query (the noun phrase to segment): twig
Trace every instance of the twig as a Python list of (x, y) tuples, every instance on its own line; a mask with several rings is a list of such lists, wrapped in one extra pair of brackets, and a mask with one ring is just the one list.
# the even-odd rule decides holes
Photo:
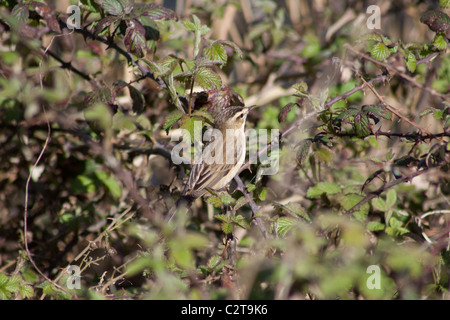
[[(96, 36), (85, 28), (78, 29), (74, 29), (76, 33), (82, 34), (85, 38), (90, 38), (90, 39), (99, 41), (107, 45), (108, 47), (113, 49), (123, 56), (127, 59), (128, 63), (138, 68), (144, 76), (153, 80), (158, 83), (159, 87), (166, 87), (162, 80), (154, 76), (155, 75), (142, 65), (140, 64), (138, 60), (133, 57), (130, 53), (123, 49), (115, 43), (109, 40), (102, 37)], [(66, 23), (59, 18), (59, 23), (62, 28), (67, 27)]]
[(360, 75), (361, 80), (366, 84), (375, 95), (378, 99), (383, 105), (383, 106), (395, 115), (404, 121), (405, 121), (415, 127), (422, 132), (426, 132), (429, 136), (433, 134), (429, 131), (421, 127), (406, 117), (402, 115), (396, 110), (392, 107), (386, 103), (385, 103), (383, 98), (381, 96), (372, 85), (366, 82), (364, 78)]
[[(28, 240), (28, 216), (29, 194), (29, 186), (32, 176), (34, 170), (37, 166), (41, 159), (47, 147), (50, 140), (51, 134), (51, 127), (49, 122), (47, 122), (47, 129), (48, 127), (47, 136), (44, 145), (37, 159), (30, 170), (26, 183), (25, 188), (24, 218), (24, 226), (23, 230), (24, 234), (24, 241), (25, 251), (29, 260), (37, 272), (47, 281), (59, 289), (65, 292), (70, 294), (65, 288), (61, 286), (56, 282), (52, 280), (46, 275), (45, 275), (37, 265), (29, 249)], [(45, 108), (43, 109), (45, 114)]]
[(412, 179), (416, 177), (429, 171), (430, 168), (425, 168), (425, 169), (418, 171), (414, 172), (411, 174), (395, 180), (387, 184), (375, 191), (368, 194), (360, 201), (354, 206), (345, 212), (346, 214), (350, 214), (358, 210), (361, 206), (369, 201), (374, 198), (377, 197), (384, 192), (389, 189), (397, 185), (407, 181), (412, 181)]
[[(56, 60), (61, 63), (61, 67), (65, 69), (69, 70), (77, 74), (87, 81), (91, 81), (92, 80), (91, 76), (79, 70), (73, 66), (71, 62), (66, 62), (60, 58), (60, 57), (50, 50), (47, 49), (44, 53), (45, 55), (45, 53), (52, 57)], [(45, 48), (43, 47), (41, 48), (45, 50)]]
[[(415, 86), (419, 88), (428, 92), (434, 96), (441, 98), (443, 100), (450, 102), (450, 96), (442, 94), (433, 89), (430, 88), (418, 82), (412, 77), (402, 72), (391, 65), (387, 63), (377, 60), (365, 54), (360, 52), (349, 45), (345, 45), (349, 50), (361, 57), (376, 64), (384, 67), (387, 69), (392, 71), (400, 77), (408, 81)], [(422, 58), (423, 62), (421, 63), (425, 63), (429, 60), (423, 60)]]
[(234, 179), (236, 182), (238, 186), (238, 190), (242, 192), (243, 193), (245, 198), (250, 199), (249, 203), (252, 213), (252, 218), (254, 222), (258, 227), (262, 233), (265, 239), (269, 239), (271, 237), (270, 236), (261, 218), (256, 216), (256, 215), (259, 210), (259, 208), (253, 200), (250, 194), (247, 193), (245, 186), (242, 181), (238, 174), (236, 175)]

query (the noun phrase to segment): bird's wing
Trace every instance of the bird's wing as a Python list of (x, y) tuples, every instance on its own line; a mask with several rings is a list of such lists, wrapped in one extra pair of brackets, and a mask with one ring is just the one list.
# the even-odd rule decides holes
[(212, 164), (208, 165), (204, 163), (199, 163), (201, 164), (196, 164), (192, 167), (192, 171), (187, 182), (186, 187), (184, 191), (184, 195), (191, 195), (195, 197), (199, 197), (205, 193), (207, 188), (215, 189), (215, 187), (233, 168), (236, 164)]

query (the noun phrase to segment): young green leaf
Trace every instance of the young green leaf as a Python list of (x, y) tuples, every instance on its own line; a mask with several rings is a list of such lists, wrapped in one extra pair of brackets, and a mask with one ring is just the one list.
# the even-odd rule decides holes
[(380, 42), (373, 47), (371, 51), (371, 56), (376, 59), (380, 61), (382, 61), (386, 59), (390, 54), (390, 50), (389, 49), (384, 43)]
[(227, 63), (227, 53), (226, 51), (220, 43), (214, 42), (214, 43), (204, 49), (204, 55), (210, 60), (215, 61), (219, 61), (223, 63)]
[(408, 54), (407, 58), (406, 56), (406, 65), (409, 71), (411, 72), (415, 72), (417, 64), (417, 61), (415, 56), (411, 51)]
[(381, 231), (385, 229), (385, 225), (382, 223), (375, 221), (371, 221), (367, 223), (367, 228), (368, 230), (373, 232), (374, 231)]
[(176, 110), (172, 112), (166, 117), (163, 127), (163, 129), (166, 131), (167, 135), (169, 131), (172, 126), (182, 117), (183, 113), (178, 110)]

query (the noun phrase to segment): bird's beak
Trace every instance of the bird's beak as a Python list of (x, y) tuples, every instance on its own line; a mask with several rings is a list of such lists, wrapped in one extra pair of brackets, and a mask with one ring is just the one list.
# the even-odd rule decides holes
[(247, 107), (247, 113), (251, 111), (255, 106), (256, 108), (256, 105), (252, 105), (252, 106)]

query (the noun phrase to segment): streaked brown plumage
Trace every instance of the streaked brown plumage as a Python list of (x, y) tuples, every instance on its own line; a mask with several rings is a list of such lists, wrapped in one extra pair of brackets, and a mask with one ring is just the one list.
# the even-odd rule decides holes
[[(214, 136), (204, 147), (202, 153), (202, 160), (199, 164), (194, 164), (182, 194), (182, 196), (190, 202), (206, 193), (208, 188), (215, 190), (219, 190), (226, 186), (234, 177), (244, 162), (245, 158), (246, 144), (244, 129), (247, 115), (252, 107), (243, 107), (239, 106), (226, 108), (217, 114), (214, 121), (214, 128), (221, 132), (223, 140)], [(220, 151), (217, 155), (215, 151)], [(222, 161), (216, 161), (217, 159)]]

